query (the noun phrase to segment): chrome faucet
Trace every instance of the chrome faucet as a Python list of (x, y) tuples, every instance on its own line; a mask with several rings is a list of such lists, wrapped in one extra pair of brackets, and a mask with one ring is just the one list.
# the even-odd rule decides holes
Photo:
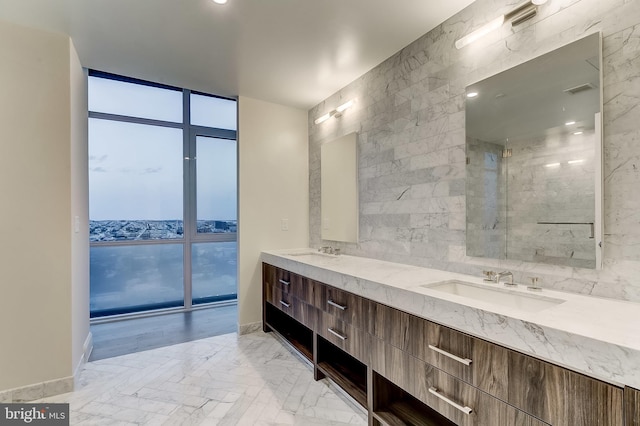
[(531, 285), (527, 287), (528, 290), (533, 291), (542, 291), (542, 288), (538, 283), (539, 278), (537, 277), (530, 277), (531, 283)]
[(483, 271), (484, 276), (485, 274), (484, 282), (497, 282), (497, 274), (493, 271)]
[(513, 286), (517, 285), (513, 283), (513, 276), (512, 272), (508, 271), (504, 271), (497, 274), (496, 282), (499, 283), (502, 277), (509, 277), (509, 283), (505, 282), (504, 285), (507, 286)]
[(340, 253), (340, 249), (338, 248), (334, 248), (330, 246), (323, 246), (318, 249), (318, 251), (323, 253), (328, 254), (339, 255)]

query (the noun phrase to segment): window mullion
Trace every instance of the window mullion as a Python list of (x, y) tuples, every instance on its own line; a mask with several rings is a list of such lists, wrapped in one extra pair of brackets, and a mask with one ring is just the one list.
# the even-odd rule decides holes
[(184, 263), (183, 267), (184, 273), (184, 303), (185, 309), (192, 309), (192, 264), (191, 260), (192, 254), (192, 239), (195, 231), (194, 214), (194, 207), (195, 201), (193, 195), (193, 170), (195, 151), (193, 146), (190, 125), (190, 91), (186, 88), (183, 92), (183, 139), (184, 161), (184, 215)]

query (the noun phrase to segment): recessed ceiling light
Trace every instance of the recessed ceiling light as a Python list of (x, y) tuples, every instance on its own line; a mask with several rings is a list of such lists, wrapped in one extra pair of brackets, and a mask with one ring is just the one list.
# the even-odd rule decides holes
[(478, 96), (478, 92), (477, 92), (471, 91), (473, 92), (469, 92), (466, 94), (467, 98), (473, 98)]
[(585, 160), (581, 159), (577, 159), (579, 160), (572, 160), (568, 161), (568, 164), (576, 164), (581, 163)]
[(575, 124), (577, 122), (573, 121), (569, 121), (564, 124), (568, 126)]
[(216, 3), (219, 4), (226, 4), (227, 2), (227, 0), (212, 0)]
[(582, 131), (578, 131), (573, 133), (575, 135), (580, 135), (584, 133)]
[(551, 167), (555, 167), (560, 166), (560, 163), (549, 163), (551, 164), (547, 164), (544, 166), (549, 168)]

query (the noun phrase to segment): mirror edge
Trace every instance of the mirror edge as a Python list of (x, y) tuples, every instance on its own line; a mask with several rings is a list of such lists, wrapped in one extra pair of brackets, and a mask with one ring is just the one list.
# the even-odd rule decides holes
[(599, 102), (599, 112), (595, 121), (596, 144), (595, 151), (596, 156), (595, 160), (599, 166), (595, 171), (595, 227), (594, 231), (596, 256), (596, 261), (595, 270), (602, 270), (604, 262), (604, 169), (604, 136), (603, 129), (604, 93), (603, 89), (604, 83), (604, 75), (603, 42), (603, 38), (601, 30), (586, 36), (588, 37), (598, 33), (599, 72), (599, 89), (600, 93)]

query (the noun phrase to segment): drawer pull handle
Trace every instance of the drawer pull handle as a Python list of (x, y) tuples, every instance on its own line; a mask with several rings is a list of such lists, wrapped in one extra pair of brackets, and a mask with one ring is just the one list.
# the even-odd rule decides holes
[(468, 366), (472, 363), (472, 360), (467, 358), (462, 358), (443, 350), (435, 346), (429, 344), (428, 346), (430, 349), (439, 353), (456, 361)]
[(290, 282), (288, 281), (284, 281), (286, 280), (279, 279), (279, 282), (284, 285), (287, 286), (291, 285), (290, 284)]
[(466, 406), (463, 406), (455, 402), (443, 395), (439, 393), (438, 389), (434, 387), (430, 387), (428, 390), (429, 392), (445, 402), (450, 405), (467, 415), (471, 414), (473, 411), (472, 409)]
[(341, 310), (346, 310), (347, 308), (347, 306), (345, 305), (341, 305), (337, 303), (330, 299), (327, 302), (328, 304), (337, 308)]
[(282, 300), (280, 300), (280, 304), (286, 307), (287, 308), (291, 307), (290, 306), (290, 303), (288, 303)]
[(340, 333), (336, 331), (331, 328), (327, 328), (328, 332), (336, 336), (342, 340), (344, 340), (343, 341), (347, 339), (347, 336), (343, 335)]

